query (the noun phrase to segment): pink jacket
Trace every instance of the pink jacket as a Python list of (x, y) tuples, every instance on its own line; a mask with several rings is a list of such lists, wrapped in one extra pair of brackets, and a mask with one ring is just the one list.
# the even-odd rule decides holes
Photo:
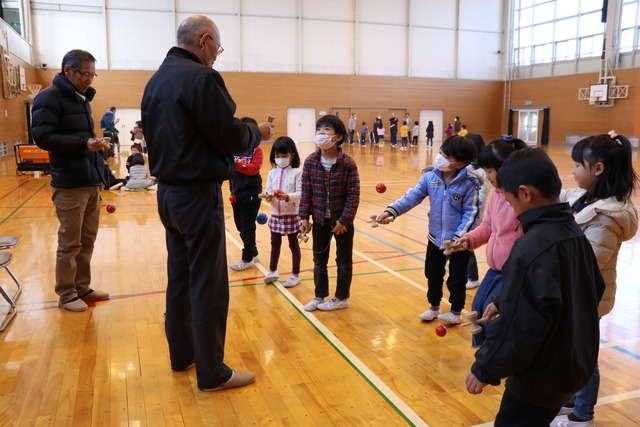
[(515, 241), (523, 235), (523, 233), (514, 210), (507, 202), (502, 191), (498, 189), (494, 188), (490, 194), (484, 219), (478, 227), (464, 235), (469, 239), (470, 246), (470, 250), (474, 250), (487, 243), (487, 261), (490, 268), (497, 271), (501, 271), (503, 266), (509, 255)]

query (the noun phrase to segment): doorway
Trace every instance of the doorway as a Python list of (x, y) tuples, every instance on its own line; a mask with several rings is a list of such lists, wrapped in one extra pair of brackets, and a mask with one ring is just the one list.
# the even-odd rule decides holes
[(131, 131), (135, 125), (135, 121), (141, 120), (141, 110), (138, 108), (122, 108), (116, 107), (116, 118), (120, 121), (115, 125), (119, 132), (120, 149), (122, 154), (124, 151), (129, 152), (132, 144), (131, 137)]
[(443, 110), (420, 110), (419, 115), (419, 142), (426, 142), (426, 128), (429, 122), (429, 121), (433, 121), (434, 129), (434, 142), (442, 142), (443, 140), (444, 131), (443, 126), (444, 114)]
[(518, 120), (518, 138), (522, 140), (530, 146), (536, 146), (538, 141), (538, 128), (539, 110), (520, 110)]
[(315, 108), (287, 108), (287, 135), (292, 138), (296, 142), (314, 142), (315, 136), (316, 111)]

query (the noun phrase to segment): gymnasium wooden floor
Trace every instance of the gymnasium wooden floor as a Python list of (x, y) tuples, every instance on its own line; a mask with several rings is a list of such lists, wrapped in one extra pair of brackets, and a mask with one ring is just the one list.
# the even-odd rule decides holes
[[(305, 313), (301, 306), (313, 297), (311, 242), (303, 244), (302, 284), (290, 290), (263, 283), (270, 251), (268, 228), (258, 225), (258, 244), (263, 264), (243, 272), (230, 272), (231, 298), (225, 361), (232, 367), (252, 370), (258, 375), (255, 385), (211, 394), (197, 390), (194, 370), (177, 373), (170, 371), (163, 322), (166, 277), (164, 231), (156, 212), (156, 192), (103, 191), (104, 202), (118, 206), (112, 215), (103, 210), (93, 263), (94, 287), (111, 292), (111, 300), (97, 304), (82, 314), (59, 310), (54, 289), (54, 264), (58, 225), (50, 198), (49, 177), (16, 176), (14, 159), (0, 161), (0, 235), (19, 235), (22, 243), (13, 250), (12, 269), (24, 286), (16, 318), (0, 336), (0, 426), (351, 426), (399, 426), (406, 425), (459, 426), (491, 425), (504, 388), (488, 386), (480, 396), (468, 395), (463, 381), (473, 360), (469, 328), (452, 327), (443, 339), (433, 332), (441, 322), (422, 323), (417, 316), (426, 309), (426, 280), (423, 274), (427, 223), (428, 201), (387, 227), (372, 228), (365, 222), (416, 183), (424, 166), (432, 164), (438, 146), (430, 153), (423, 147), (405, 152), (383, 148), (345, 147), (359, 165), (362, 189), (354, 246), (354, 277), (349, 309), (332, 312)], [(602, 382), (596, 414), (598, 426), (640, 425), (640, 272), (640, 240), (637, 236), (622, 247), (618, 264), (618, 292), (615, 310), (602, 320), (600, 364)], [(570, 150), (563, 146), (549, 146), (549, 151), (559, 169), (565, 186), (574, 186)], [(228, 263), (238, 260), (241, 253), (238, 235), (226, 204)], [(290, 270), (290, 252), (283, 246), (279, 272), (285, 281)], [(485, 250), (476, 251), (482, 275), (487, 270)], [(1, 284), (10, 291), (13, 285), (4, 271), (0, 273)], [(313, 148), (312, 144), (299, 144), (303, 159)], [(124, 156), (111, 165), (123, 175)], [(378, 195), (374, 185), (384, 181), (388, 192)], [(467, 310), (475, 291), (468, 291)], [(263, 165), (262, 175), (265, 179), (270, 165)], [(271, 145), (264, 144), (266, 158)], [(3, 300), (0, 310), (8, 309)]]

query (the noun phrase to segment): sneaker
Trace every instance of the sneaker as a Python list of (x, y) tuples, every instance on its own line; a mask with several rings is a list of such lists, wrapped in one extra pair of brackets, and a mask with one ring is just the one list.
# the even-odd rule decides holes
[(300, 281), (299, 277), (297, 277), (291, 276), (288, 280), (283, 283), (283, 285), (285, 288), (289, 288), (294, 287), (300, 283)]
[(331, 311), (341, 309), (349, 308), (348, 299), (343, 299), (333, 298), (322, 303), (318, 304), (317, 308), (322, 311)]
[(466, 284), (466, 289), (472, 289), (480, 286), (480, 282), (477, 280), (473, 280), (469, 279)]
[(266, 284), (270, 284), (276, 281), (280, 277), (278, 273), (277, 272), (269, 271), (267, 275), (264, 277), (264, 281)]
[(260, 262), (260, 258), (259, 255), (255, 255), (257, 256), (253, 257), (253, 261), (254, 263), (258, 263)]
[(148, 187), (146, 188), (149, 190), (157, 190), (158, 188), (158, 184), (154, 184)]
[(200, 388), (200, 390), (206, 392), (222, 390), (239, 387), (251, 384), (255, 381), (255, 373), (248, 371), (232, 370), (232, 374), (230, 379), (226, 382), (219, 386), (211, 388)]
[(102, 300), (109, 299), (109, 293), (104, 291), (91, 289), (86, 293), (79, 298), (83, 300), (84, 301), (98, 301)]
[(436, 318), (440, 314), (439, 310), (432, 310), (431, 308), (419, 315), (419, 318), (426, 321), (430, 321)]
[(462, 323), (462, 317), (459, 313), (458, 315), (454, 314), (451, 311), (444, 314), (441, 314), (437, 316), (437, 318), (443, 320), (448, 323), (453, 324), (458, 324)]
[(316, 297), (304, 306), (304, 310), (308, 312), (313, 311), (317, 309), (319, 304), (323, 303), (325, 300), (325, 298), (318, 298)]
[(81, 312), (85, 311), (89, 308), (88, 307), (86, 303), (80, 299), (76, 297), (71, 300), (66, 302), (67, 303), (58, 302), (58, 306), (61, 308), (74, 312)]
[(569, 420), (568, 415), (557, 415), (554, 419), (550, 424), (551, 427), (595, 427), (595, 419), (593, 418), (587, 421), (573, 421)]
[(249, 261), (245, 261), (241, 260), (230, 265), (229, 264), (229, 268), (235, 271), (242, 271), (247, 269), (253, 267), (255, 263), (253, 259)]
[(109, 190), (116, 190), (120, 188), (125, 184), (121, 182), (119, 183), (118, 183), (110, 187)]

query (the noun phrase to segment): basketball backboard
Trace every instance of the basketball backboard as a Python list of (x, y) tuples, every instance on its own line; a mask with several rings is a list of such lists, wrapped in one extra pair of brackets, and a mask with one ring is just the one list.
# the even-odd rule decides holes
[(609, 88), (608, 84), (594, 84), (590, 85), (590, 90), (589, 97), (592, 99), (597, 99), (598, 102), (607, 102), (608, 100)]

